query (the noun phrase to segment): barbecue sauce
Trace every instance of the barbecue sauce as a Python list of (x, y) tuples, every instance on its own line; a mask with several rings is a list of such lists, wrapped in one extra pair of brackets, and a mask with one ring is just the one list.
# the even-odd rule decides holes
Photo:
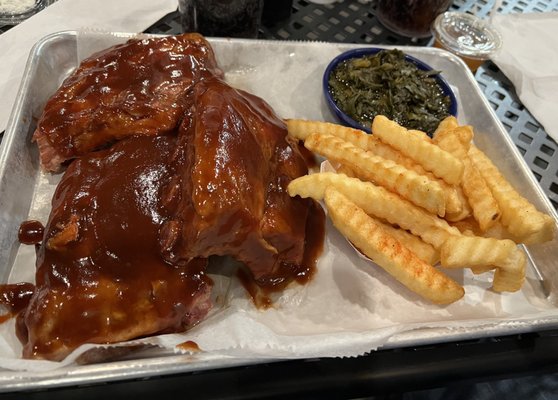
[(197, 343), (193, 341), (186, 341), (175, 346), (177, 347), (177, 348), (184, 351), (193, 352), (200, 352), (201, 350)]
[(20, 226), (18, 233), (18, 239), (20, 243), (31, 245), (37, 244), (41, 242), (43, 237), (44, 231), (44, 227), (41, 222), (34, 220), (30, 220), (28, 221), (24, 221)]
[[(220, 79), (207, 79), (195, 86), (193, 97), (195, 108), (180, 128), (177, 151), (173, 156), (172, 168), (180, 178), (180, 182), (172, 182), (168, 204), (171, 218), (163, 225), (161, 242), (163, 256), (171, 263), (178, 263), (196, 256), (230, 256), (245, 264), (256, 284), (265, 291), (280, 290), (293, 280), (305, 281), (312, 275), (316, 262), (305, 259), (307, 248), (312, 247), (309, 236), (318, 243), (323, 243), (324, 231), (307, 233), (307, 225), (323, 227), (324, 213), (314, 207), (314, 200), (288, 196), (287, 186), (294, 179), (308, 172), (307, 159), (300, 153), (297, 141), (288, 137), (285, 124), (264, 100), (248, 93), (232, 88)], [(318, 250), (311, 256), (317, 258)]]
[(10, 318), (18, 314), (26, 308), (35, 290), (35, 287), (32, 283), (6, 284), (0, 285), (0, 304), (6, 308), (7, 313), (0, 315), (0, 323), (4, 322)]
[[(31, 298), (35, 291), (35, 286), (30, 283), (23, 282), (14, 284), (0, 284), (0, 304), (8, 311), (0, 316), (0, 324), (11, 318), (17, 315), (27, 307)], [(38, 221), (32, 220), (22, 222), (18, 231), (18, 238), (19, 242), (24, 244), (35, 245), (41, 242), (44, 231), (44, 226)]]
[(223, 74), (218, 67), (210, 44), (198, 33), (173, 36), (134, 39), (99, 52), (82, 61), (79, 66), (64, 82), (47, 103), (33, 138), (38, 142), (42, 166), (51, 171), (57, 171), (61, 161), (74, 158), (108, 146), (118, 140), (135, 135), (153, 135), (168, 134), (176, 129), (185, 111), (190, 106), (188, 93), (197, 82), (205, 77)]
[(90, 154), (72, 162), (59, 184), (52, 200), (52, 210), (37, 257), (36, 292), (29, 303), (19, 335), (24, 341), (24, 358), (61, 359), (82, 343), (109, 343), (157, 333), (182, 331), (202, 319), (210, 308), (209, 295), (211, 281), (205, 274), (206, 260), (195, 258), (180, 265), (169, 265), (161, 258), (157, 244), (160, 223), (166, 217), (159, 203), (160, 188), (168, 179), (168, 158), (176, 143), (174, 137), (132, 137), (115, 144), (111, 149)]

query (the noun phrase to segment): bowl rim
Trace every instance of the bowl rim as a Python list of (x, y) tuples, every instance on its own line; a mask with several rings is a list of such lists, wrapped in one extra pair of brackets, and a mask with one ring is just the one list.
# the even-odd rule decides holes
[[(378, 53), (383, 50), (392, 50), (388, 48), (370, 47), (352, 49), (344, 52), (338, 55), (330, 61), (324, 72), (322, 80), (322, 89), (328, 105), (330, 109), (340, 122), (355, 129), (363, 130), (370, 133), (372, 128), (364, 126), (352, 118), (343, 111), (339, 107), (334, 100), (329, 90), (329, 77), (336, 66), (340, 63), (348, 59), (362, 57), (368, 55), (373, 55)], [(447, 81), (442, 77), (441, 72), (433, 76), (441, 88), (444, 94), (450, 98), (450, 106), (447, 112), (456, 118), (458, 113), (457, 100), (455, 94)], [(405, 60), (415, 65), (420, 69), (424, 71), (435, 70), (432, 67), (423, 61), (401, 50), (405, 56)]]

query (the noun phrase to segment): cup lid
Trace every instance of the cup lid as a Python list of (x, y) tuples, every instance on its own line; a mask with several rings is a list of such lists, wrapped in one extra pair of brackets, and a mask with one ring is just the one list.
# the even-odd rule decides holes
[(474, 15), (460, 12), (445, 12), (437, 17), (432, 26), (433, 34), (442, 44), (445, 47), (458, 54), (474, 58), (479, 58), (484, 59), (488, 58), (501, 47), (502, 41), (499, 32), (484, 20)]

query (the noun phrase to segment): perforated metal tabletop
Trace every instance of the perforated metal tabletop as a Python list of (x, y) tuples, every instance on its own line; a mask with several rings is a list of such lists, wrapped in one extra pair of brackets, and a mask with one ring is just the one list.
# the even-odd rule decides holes
[[(375, 1), (366, 0), (338, 1), (332, 4), (320, 5), (304, 0), (294, 0), (291, 17), (271, 25), (263, 26), (260, 32), (260, 38), (283, 40), (306, 40), (351, 43), (428, 46), (432, 44), (432, 38), (418, 39), (411, 39), (396, 34), (383, 27), (375, 15)], [(520, 101), (511, 82), (499, 69), (495, 64), (489, 61), (483, 64), (477, 71), (475, 77), (498, 117), (507, 130), (554, 207), (558, 209), (558, 145), (546, 132)], [(498, 13), (512, 13), (558, 11), (558, 0), (520, 0), (518, 1), (503, 1)], [(451, 7), (452, 10), (473, 13), (484, 18), (490, 11), (494, 1), (478, 0), (455, 0)], [(175, 34), (181, 31), (178, 14), (174, 12), (149, 28), (147, 32)]]

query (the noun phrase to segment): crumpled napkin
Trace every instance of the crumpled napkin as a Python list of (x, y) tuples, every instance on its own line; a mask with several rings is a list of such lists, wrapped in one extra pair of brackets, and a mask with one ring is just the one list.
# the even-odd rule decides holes
[(499, 14), (494, 16), (492, 21), (494, 26), (501, 34), (503, 41), (502, 48), (492, 59), (503, 72), (514, 84), (519, 98), (552, 138), (558, 142), (558, 114), (556, 110), (558, 102), (558, 12), (511, 14), (503, 15)]
[(2, 59), (0, 66), (0, 126), (0, 132), (5, 130), (21, 80), (28, 55), (33, 45), (40, 39), (49, 34), (66, 30), (92, 29), (119, 32), (141, 32), (167, 14), (177, 9), (177, 0), (58, 0), (58, 1), (27, 20), (0, 35), (0, 52)]

